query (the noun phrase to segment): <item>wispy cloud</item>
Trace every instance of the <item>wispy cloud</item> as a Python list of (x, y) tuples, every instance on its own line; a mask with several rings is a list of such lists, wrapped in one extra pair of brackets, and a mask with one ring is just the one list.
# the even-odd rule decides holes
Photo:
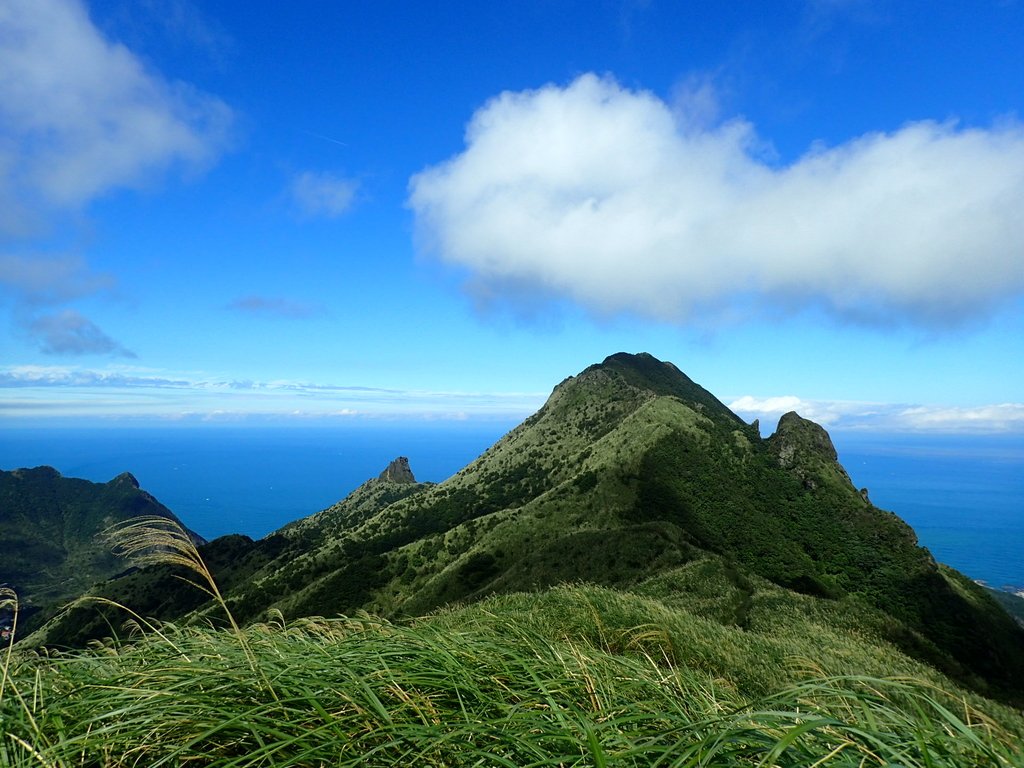
[(111, 275), (95, 273), (89, 269), (81, 257), (72, 255), (28, 255), (0, 253), (0, 291), (13, 298), (16, 303), (33, 306), (58, 304), (113, 288), (115, 281)]
[[(15, 321), (50, 355), (106, 354), (134, 356), (78, 310), (45, 311), (112, 288), (114, 277), (93, 272), (79, 255), (47, 253), (40, 245), (70, 213), (77, 215), (92, 201), (115, 189), (147, 187), (172, 168), (193, 172), (213, 162), (226, 149), (234, 115), (222, 101), (187, 84), (167, 80), (123, 45), (107, 39), (92, 21), (82, 0), (4, 0), (0, 5), (0, 183), (0, 281), (0, 297), (10, 297)], [(168, 0), (167, 7), (179, 10), (176, 23), (189, 24), (189, 5), (183, 0)], [(20, 242), (16, 252), (4, 240)]]
[(877, 3), (872, 0), (805, 0), (800, 31), (805, 38), (817, 38), (825, 34), (838, 24), (849, 23), (880, 23), (884, 16)]
[(109, 336), (91, 320), (76, 310), (66, 308), (56, 312), (52, 310), (80, 298), (111, 290), (115, 283), (113, 276), (91, 272), (81, 258), (68, 255), (41, 255), (36, 257), (0, 253), (0, 299), (8, 298), (13, 308), (13, 323), (46, 354), (55, 355), (97, 354), (130, 357), (136, 356)]
[(763, 420), (762, 431), (771, 431), (774, 423), (785, 412), (794, 411), (831, 429), (881, 432), (992, 433), (1024, 433), (1024, 403), (1008, 403), (978, 406), (952, 406), (809, 400), (794, 396), (756, 397), (750, 395), (737, 398), (729, 404), (730, 409), (750, 421), (755, 418)]
[(65, 365), (57, 366), (11, 366), (0, 370), (0, 418), (67, 416), (91, 418), (222, 420), (263, 419), (303, 420), (340, 417), (442, 419), (483, 418), (523, 418), (539, 408), (546, 396), (542, 393), (439, 391), (380, 388), (360, 385), (286, 380), (252, 381), (190, 373), (166, 372), (132, 366), (114, 366), (102, 369)]
[(194, 51), (202, 52), (216, 62), (221, 62), (227, 53), (235, 50), (236, 46), (230, 35), (198, 6), (189, 0), (136, 0), (131, 6), (133, 11), (142, 10), (142, 14), (135, 14), (142, 20), (136, 26), (145, 27), (138, 32), (144, 36), (155, 27), (163, 32), (165, 38), (179, 45), (187, 45)]
[(55, 355), (109, 355), (134, 358), (136, 355), (108, 336), (93, 322), (74, 310), (66, 309), (58, 313), (37, 316), (26, 324), (26, 330), (36, 341), (44, 353)]
[(629, 90), (613, 80), (588, 74), (567, 85), (500, 94), (478, 110), (467, 127), (464, 152), (411, 178), (409, 199), (421, 245), (447, 262), (466, 268), (495, 295), (511, 284), (567, 297), (600, 314), (626, 312), (673, 322), (702, 323), (820, 307), (840, 319), (862, 324), (908, 324), (939, 329), (987, 315), (995, 307), (1024, 292), (1024, 224), (1018, 200), (1024, 199), (1024, 125), (1010, 120), (989, 128), (962, 127), (953, 122), (915, 122), (890, 133), (869, 133), (835, 147), (815, 146), (794, 163), (778, 167), (766, 157), (753, 125), (739, 119), (707, 125), (716, 105), (703, 81), (679, 92), (682, 103), (672, 106), (649, 92)]
[(288, 318), (293, 319), (306, 319), (324, 314), (324, 308), (321, 306), (279, 297), (271, 297), (255, 295), (250, 295), (235, 299), (227, 305), (228, 309), (240, 312), (259, 316)]
[(206, 166), (225, 148), (233, 113), (222, 101), (183, 83), (166, 81), (125, 47), (104, 38), (79, 0), (8, 0), (0, 6), (0, 57), (4, 62), (0, 83), (0, 165), (6, 172), (0, 179), (0, 201), (19, 210), (27, 204), (59, 208), (79, 206), (116, 187), (136, 187), (150, 183), (153, 175), (177, 164), (190, 168)]
[(292, 199), (303, 214), (310, 216), (321, 216), (329, 218), (336, 218), (348, 212), (355, 202), (359, 185), (356, 180), (327, 173), (307, 172), (296, 175), (292, 180), (289, 189)]

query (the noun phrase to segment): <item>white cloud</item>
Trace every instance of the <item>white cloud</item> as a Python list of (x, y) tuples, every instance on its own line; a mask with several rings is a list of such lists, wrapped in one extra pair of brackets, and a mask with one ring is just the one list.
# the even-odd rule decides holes
[(308, 215), (335, 218), (347, 212), (353, 206), (358, 188), (358, 181), (326, 173), (303, 172), (293, 179), (290, 188), (291, 195), (302, 212)]
[(142, 187), (154, 174), (178, 163), (190, 169), (207, 165), (224, 147), (232, 112), (219, 100), (184, 83), (167, 81), (147, 68), (138, 57), (122, 45), (105, 39), (90, 19), (80, 0), (3, 0), (0, 11), (0, 204), (22, 214), (42, 209), (77, 208), (114, 187)]
[(964, 406), (917, 405), (837, 401), (806, 400), (795, 396), (757, 397), (747, 395), (729, 402), (729, 408), (745, 419), (759, 419), (763, 421), (762, 432), (771, 432), (779, 417), (786, 412), (793, 411), (830, 429), (868, 431), (880, 433), (919, 432), (952, 433), (1024, 433), (1024, 403), (1010, 403), (969, 407)]
[[(565, 87), (550, 85), (534, 91), (501, 94), (482, 107), (468, 125), (464, 152), (411, 178), (409, 200), (422, 244), (448, 263), (468, 268), (491, 294), (505, 286), (531, 285), (539, 292), (565, 295), (599, 313), (633, 312), (663, 320), (681, 321), (748, 310), (751, 300), (777, 309), (822, 306), (837, 316), (861, 322), (908, 322), (928, 326), (948, 325), (988, 311), (994, 304), (1024, 292), (1024, 218), (1019, 215), (1024, 192), (1024, 127), (1012, 121), (986, 130), (932, 122), (911, 123), (894, 132), (867, 134), (834, 148), (814, 147), (794, 163), (776, 168), (761, 158), (754, 127), (739, 119), (710, 128), (700, 125), (713, 105), (705, 84), (688, 90), (697, 103), (672, 107), (649, 92), (627, 90), (610, 79), (586, 74)], [(679, 115), (698, 117), (683, 124)]]
[(126, 419), (314, 419), (357, 416), (368, 418), (423, 419), (522, 419), (540, 407), (546, 397), (540, 393), (502, 392), (454, 392), (392, 389), (344, 384), (287, 380), (241, 381), (194, 372), (173, 372), (122, 364), (112, 364), (102, 368), (63, 365), (45, 366), (0, 366), (0, 417), (23, 418), (71, 417), (89, 419), (121, 418)]

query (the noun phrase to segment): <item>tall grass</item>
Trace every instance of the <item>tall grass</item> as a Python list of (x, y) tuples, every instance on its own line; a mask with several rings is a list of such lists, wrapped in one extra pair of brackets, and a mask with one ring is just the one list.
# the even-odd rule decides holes
[(0, 671), (0, 703), (2, 703), (6, 687), (13, 649), (14, 635), (17, 631), (18, 605), (18, 598), (16, 592), (11, 588), (4, 586), (0, 588), (0, 612), (10, 611), (13, 615), (10, 637), (2, 663), (2, 671)]
[[(7, 649), (0, 692), (0, 766), (445, 766), (622, 766), (680, 768), (703, 766), (896, 766), (938, 768), (950, 766), (1024, 766), (1024, 756), (1011, 731), (960, 698), (913, 679), (817, 675), (751, 701), (733, 687), (687, 664), (682, 653), (666, 654), (657, 627), (638, 627), (627, 644), (610, 641), (595, 607), (592, 631), (556, 637), (511, 614), (482, 621), (455, 612), (402, 626), (368, 617), (271, 622), (228, 631), (202, 626), (142, 626), (129, 642), (112, 641), (75, 654), (59, 655)], [(205, 580), (204, 565), (180, 539), (140, 527), (117, 539), (125, 550), (184, 566)], [(212, 577), (198, 585), (218, 595)]]
[(586, 644), (551, 640), (514, 624), (457, 632), (427, 622), (401, 627), (365, 617), (257, 625), (244, 631), (250, 650), (277, 696), (271, 696), (232, 633), (208, 628), (164, 626), (162, 635), (148, 633), (129, 645), (102, 645), (72, 656), (14, 655), (9, 682), (16, 695), (0, 702), (5, 734), (0, 746), (0, 766), (112, 766), (207, 765), (230, 766), (751, 766), (1023, 766), (1024, 757), (1002, 727), (954, 697), (912, 681), (849, 676), (809, 680), (757, 701), (746, 701), (725, 685), (652, 657), (615, 655)]

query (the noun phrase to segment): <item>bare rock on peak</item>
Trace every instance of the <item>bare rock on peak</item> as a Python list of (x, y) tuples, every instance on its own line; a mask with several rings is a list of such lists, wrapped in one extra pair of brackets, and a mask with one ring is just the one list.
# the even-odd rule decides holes
[(378, 480), (396, 483), (408, 484), (417, 482), (411, 470), (408, 457), (400, 456), (391, 462), (388, 466), (378, 477)]
[[(805, 487), (812, 490), (817, 488), (823, 472), (837, 476), (843, 485), (853, 487), (851, 479), (838, 460), (838, 455), (829, 435), (824, 428), (812, 421), (802, 418), (795, 412), (788, 412), (780, 418), (776, 431), (767, 442), (774, 450), (780, 467), (794, 472), (803, 480)], [(862, 499), (867, 500), (862, 493)]]
[(780, 463), (785, 469), (793, 466), (795, 458), (801, 453), (816, 455), (820, 458), (833, 462), (838, 461), (838, 455), (826, 430), (816, 423), (801, 417), (795, 412), (790, 411), (781, 417), (775, 434), (773, 438), (778, 447)]

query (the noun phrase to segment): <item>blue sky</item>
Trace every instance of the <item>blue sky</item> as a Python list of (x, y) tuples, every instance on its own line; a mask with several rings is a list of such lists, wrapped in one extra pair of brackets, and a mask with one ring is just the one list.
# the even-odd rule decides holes
[(15, 425), (221, 421), (304, 423), (366, 418), (507, 419), (532, 413), (557, 382), (616, 351), (646, 351), (673, 362), (747, 418), (769, 422), (790, 408), (834, 428), (886, 431), (1024, 431), (1024, 4), (1010, 0), (955, 3), (814, 0), (763, 2), (271, 3), (202, 3), (185, 0), (0, 0), (0, 422)]

